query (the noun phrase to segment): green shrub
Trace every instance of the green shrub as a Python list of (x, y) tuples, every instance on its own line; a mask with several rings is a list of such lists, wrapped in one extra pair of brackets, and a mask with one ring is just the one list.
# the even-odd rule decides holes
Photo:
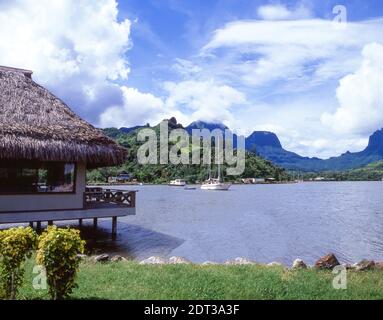
[(30, 257), (34, 248), (36, 247), (37, 240), (37, 236), (31, 227), (26, 228), (20, 227), (18, 228), (13, 228), (6, 230), (0, 231), (0, 274), (2, 293), (6, 299), (15, 299), (19, 288), (22, 283), (24, 271), (23, 264), (24, 260)]
[(49, 292), (53, 300), (59, 300), (68, 297), (76, 286), (75, 282), (75, 278), (79, 265), (80, 259), (76, 256), (84, 251), (85, 241), (81, 240), (79, 231), (74, 229), (60, 229), (55, 226), (50, 226), (39, 238), (39, 242), (36, 260), (38, 263), (44, 266), (46, 270), (47, 280), (49, 287)]

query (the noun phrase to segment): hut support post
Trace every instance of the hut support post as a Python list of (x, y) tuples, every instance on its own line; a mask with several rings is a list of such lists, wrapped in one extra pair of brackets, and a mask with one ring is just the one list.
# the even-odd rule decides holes
[(83, 224), (83, 219), (79, 219), (79, 228), (82, 228)]
[(41, 221), (37, 221), (36, 224), (36, 230), (38, 233), (41, 232), (42, 228), (41, 230)]
[(97, 229), (98, 224), (98, 220), (99, 219), (95, 218), (93, 220), (93, 228), (96, 229)]
[(34, 227), (34, 223), (33, 222), (29, 222), (29, 226), (33, 229)]
[(53, 221), (51, 220), (48, 221), (48, 226), (52, 226), (53, 225)]
[(115, 238), (116, 238), (117, 232), (117, 217), (113, 217), (112, 220), (112, 237)]

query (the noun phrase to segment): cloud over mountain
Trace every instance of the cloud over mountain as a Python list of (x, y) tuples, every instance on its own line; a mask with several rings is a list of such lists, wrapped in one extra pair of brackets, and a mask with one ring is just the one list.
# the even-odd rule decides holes
[[(219, 7), (208, 2), (140, 1), (127, 2), (115, 0), (56, 0), (28, 0), (0, 1), (0, 64), (35, 70), (34, 79), (48, 88), (70, 105), (80, 115), (98, 126), (128, 126), (155, 122), (175, 115), (182, 123), (196, 120), (221, 121), (241, 133), (249, 133), (254, 130), (275, 130), (287, 148), (305, 155), (323, 157), (359, 149), (366, 144), (368, 135), (383, 125), (382, 99), (380, 87), (382, 70), (383, 18), (371, 19), (366, 15), (342, 25), (333, 21), (334, 15), (331, 7), (320, 5), (312, 1), (261, 1), (257, 2), (239, 1), (234, 6), (225, 1)], [(373, 16), (379, 16), (378, 9)]]
[(363, 134), (367, 134), (372, 131), (383, 126), (383, 92), (382, 88), (383, 80), (383, 44), (372, 43), (365, 46), (362, 52), (363, 60), (360, 66), (355, 72), (348, 75), (341, 79), (337, 92), (337, 98), (339, 102), (339, 106), (334, 113), (325, 113), (322, 117), (322, 122), (338, 132), (345, 133), (350, 133), (357, 132)]

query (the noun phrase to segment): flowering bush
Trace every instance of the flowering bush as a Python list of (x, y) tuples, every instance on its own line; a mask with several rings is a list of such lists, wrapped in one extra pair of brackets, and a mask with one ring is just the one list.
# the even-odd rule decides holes
[(49, 287), (49, 291), (52, 299), (59, 300), (68, 297), (76, 286), (75, 281), (75, 277), (81, 260), (76, 256), (84, 251), (85, 241), (81, 240), (79, 231), (74, 229), (60, 229), (55, 226), (49, 226), (39, 238), (39, 242), (36, 260), (38, 263), (44, 266), (46, 270), (47, 280)]
[(24, 272), (23, 263), (25, 259), (30, 257), (33, 249), (35, 249), (37, 241), (37, 236), (31, 227), (26, 228), (20, 227), (18, 228), (13, 228), (6, 230), (0, 231), (0, 273), (1, 285), (3, 293), (7, 299), (15, 299), (19, 288), (22, 283)]

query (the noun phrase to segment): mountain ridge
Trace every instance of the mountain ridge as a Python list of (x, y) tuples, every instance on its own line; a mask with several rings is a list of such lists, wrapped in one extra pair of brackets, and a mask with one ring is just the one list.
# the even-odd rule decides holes
[[(305, 171), (340, 171), (358, 168), (383, 159), (383, 129), (379, 129), (370, 136), (368, 145), (364, 150), (357, 152), (347, 152), (339, 156), (335, 156), (328, 159), (322, 159), (315, 157), (305, 157), (293, 152), (284, 149), (278, 137), (275, 133), (267, 131), (254, 131), (248, 136), (245, 139), (246, 150), (255, 153), (264, 158), (286, 169)], [(174, 117), (169, 120), (173, 126), (183, 127), (191, 135), (193, 129), (206, 129), (211, 130), (218, 129), (223, 131), (229, 128), (221, 122), (195, 121), (184, 127), (177, 122)], [(121, 128), (121, 132), (131, 132), (139, 128), (146, 127), (148, 126), (138, 126), (130, 128)], [(233, 133), (234, 141), (234, 147), (236, 147), (237, 136)]]

